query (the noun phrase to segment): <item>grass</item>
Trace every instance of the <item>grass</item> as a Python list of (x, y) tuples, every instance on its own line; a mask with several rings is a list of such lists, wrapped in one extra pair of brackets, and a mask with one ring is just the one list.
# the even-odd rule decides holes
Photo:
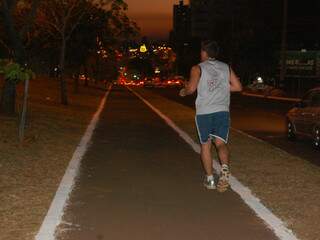
[[(1, 201), (0, 208), (0, 239), (11, 240), (16, 239), (31, 240), (37, 232), (49, 206), (71, 157), (85, 129), (97, 107), (104, 93), (102, 89), (80, 87), (78, 94), (72, 93), (72, 86), (69, 82), (69, 106), (62, 106), (59, 102), (59, 83), (54, 79), (40, 77), (31, 81), (30, 90), (29, 105), (27, 119), (26, 137), (23, 143), (18, 143), (18, 125), (16, 117), (5, 117), (0, 115), (0, 197)], [(17, 87), (18, 99), (18, 105), (21, 106), (23, 88), (22, 84)], [(4, 80), (0, 80), (0, 88)]]
[[(312, 240), (319, 239), (320, 231), (319, 225), (320, 207), (320, 167), (317, 167), (305, 160), (289, 154), (265, 142), (256, 140), (236, 131), (231, 131), (229, 147), (231, 151), (231, 168), (233, 175), (245, 185), (249, 187), (258, 198), (270, 209), (287, 224), (287, 226), (295, 232), (300, 239), (305, 240)], [(143, 89), (137, 91), (141, 94), (156, 107), (170, 118), (196, 141), (198, 140), (194, 122), (194, 117), (195, 111), (192, 109)]]

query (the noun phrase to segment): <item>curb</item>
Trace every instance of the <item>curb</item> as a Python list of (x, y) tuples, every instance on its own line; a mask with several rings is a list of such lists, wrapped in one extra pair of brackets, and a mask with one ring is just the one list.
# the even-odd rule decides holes
[(256, 94), (242, 92), (241, 95), (244, 96), (260, 98), (265, 99), (277, 100), (293, 102), (299, 102), (302, 100), (299, 98), (295, 98), (279, 97), (271, 96), (267, 96)]

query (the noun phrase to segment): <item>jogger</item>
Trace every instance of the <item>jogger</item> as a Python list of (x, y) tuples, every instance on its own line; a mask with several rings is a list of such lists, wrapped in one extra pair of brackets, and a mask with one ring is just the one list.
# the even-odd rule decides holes
[[(242, 90), (242, 86), (238, 78), (231, 68), (226, 64), (216, 59), (219, 52), (219, 48), (216, 42), (212, 41), (206, 41), (202, 43), (201, 54), (201, 63), (192, 67), (190, 76), (190, 80), (186, 83), (185, 87), (180, 92), (181, 97), (192, 94), (197, 90), (196, 109), (196, 122), (199, 138), (201, 145), (201, 157), (206, 176), (204, 183), (205, 187), (209, 189), (216, 189), (221, 192), (226, 191), (229, 185), (229, 151), (227, 146), (230, 122), (229, 112), (230, 98), (230, 92), (238, 92)], [(212, 142), (214, 143), (222, 166), (222, 169), (217, 186), (214, 181), (214, 170), (212, 167), (212, 153), (211, 155)]]

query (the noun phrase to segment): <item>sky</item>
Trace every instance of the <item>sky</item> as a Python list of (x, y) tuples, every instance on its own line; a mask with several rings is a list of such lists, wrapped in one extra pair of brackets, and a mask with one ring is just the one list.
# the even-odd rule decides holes
[(169, 33), (172, 28), (172, 19), (173, 5), (179, 2), (179, 0), (127, 0), (125, 1), (128, 5), (128, 14), (130, 18), (136, 22), (141, 29), (141, 34), (150, 38), (155, 39), (166, 39), (169, 37)]

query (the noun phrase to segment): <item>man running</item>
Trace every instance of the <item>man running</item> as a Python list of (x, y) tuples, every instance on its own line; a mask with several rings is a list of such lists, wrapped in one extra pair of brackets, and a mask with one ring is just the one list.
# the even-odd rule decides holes
[[(196, 110), (196, 116), (195, 118), (199, 137), (201, 144), (201, 158), (206, 175), (204, 185), (208, 189), (214, 189), (217, 187), (218, 192), (223, 192), (227, 190), (229, 186), (229, 177), (230, 173), (229, 166), (229, 151), (227, 146), (230, 122), (229, 108), (230, 102), (230, 92), (238, 92), (242, 91), (242, 86), (238, 78), (232, 69), (226, 64), (217, 60), (219, 48), (216, 42), (212, 41), (206, 41), (202, 43), (201, 52), (201, 63), (192, 67), (190, 76), (190, 80), (186, 83), (184, 88), (180, 92), (180, 96), (192, 95), (197, 89)], [(214, 142), (222, 166), (220, 178), (216, 186), (213, 174), (214, 171), (211, 152), (212, 142)]]

